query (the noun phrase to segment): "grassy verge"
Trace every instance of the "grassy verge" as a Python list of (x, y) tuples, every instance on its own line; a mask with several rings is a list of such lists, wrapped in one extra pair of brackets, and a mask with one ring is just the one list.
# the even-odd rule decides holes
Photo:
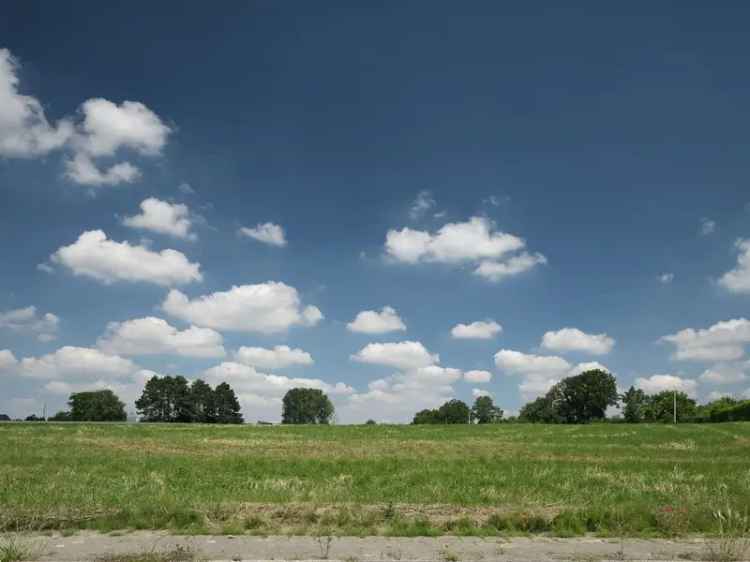
[(478, 426), (236, 427), (98, 424), (0, 424), (0, 530), (161, 529), (190, 533), (430, 536), (440, 534), (475, 535), (529, 534), (675, 537), (698, 533), (720, 537), (728, 531), (719, 514), (733, 513), (733, 533), (747, 533), (750, 501), (750, 424), (730, 423), (719, 425), (635, 425), (545, 426), (523, 425)]

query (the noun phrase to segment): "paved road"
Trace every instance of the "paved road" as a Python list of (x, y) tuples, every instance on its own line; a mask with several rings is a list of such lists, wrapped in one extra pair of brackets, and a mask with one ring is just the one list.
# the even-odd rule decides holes
[(421, 538), (353, 537), (328, 538), (273, 536), (269, 537), (231, 536), (177, 536), (156, 532), (135, 532), (117, 536), (84, 532), (71, 536), (24, 536), (20, 539), (30, 548), (32, 559), (45, 562), (93, 561), (104, 556), (173, 551), (179, 547), (194, 552), (198, 560), (319, 560), (323, 559), (349, 561), (409, 561), (420, 560), (506, 562), (556, 561), (565, 560), (593, 562), (599, 560), (705, 560), (710, 558), (708, 544), (702, 540), (669, 541), (665, 540), (627, 540), (584, 538), (571, 539), (527, 538), (499, 539), (495, 538), (455, 537)]

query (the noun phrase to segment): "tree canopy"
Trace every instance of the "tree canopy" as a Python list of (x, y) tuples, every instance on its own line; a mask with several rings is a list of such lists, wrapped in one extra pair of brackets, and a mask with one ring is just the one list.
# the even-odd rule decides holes
[(493, 400), (490, 396), (478, 396), (475, 401), (471, 411), (471, 418), (479, 424), (497, 423), (503, 418), (503, 410), (495, 406)]
[(68, 403), (70, 410), (70, 419), (73, 421), (95, 421), (99, 422), (106, 421), (114, 422), (121, 421), (126, 421), (127, 416), (125, 409), (125, 404), (115, 395), (113, 391), (107, 390), (80, 392), (71, 394)]
[(293, 388), (288, 391), (283, 398), (282, 420), (282, 424), (328, 424), (334, 413), (334, 407), (327, 395), (321, 389), (305, 388)]
[(426, 409), (419, 412), (414, 416), (412, 423), (416, 425), (419, 424), (465, 424), (469, 422), (471, 412), (468, 406), (461, 400), (453, 399), (445, 403), (437, 409)]
[(141, 396), (135, 403), (139, 415), (144, 422), (215, 423), (243, 423), (239, 402), (232, 388), (226, 383), (219, 384), (215, 389), (200, 379), (195, 380), (191, 385), (183, 376), (155, 376), (148, 380)]

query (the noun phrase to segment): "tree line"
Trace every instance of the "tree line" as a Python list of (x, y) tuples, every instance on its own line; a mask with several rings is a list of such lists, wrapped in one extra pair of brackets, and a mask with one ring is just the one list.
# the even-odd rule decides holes
[[(487, 424), (507, 422), (574, 424), (605, 420), (608, 407), (621, 406), (621, 414), (607, 421), (632, 423), (672, 421), (676, 413), (677, 422), (714, 422), (750, 420), (750, 401), (726, 397), (701, 405), (683, 392), (665, 391), (650, 395), (632, 386), (622, 394), (618, 393), (615, 377), (606, 371), (593, 369), (557, 382), (548, 392), (523, 406), (517, 417), (505, 418), (503, 410), (496, 406), (490, 396), (478, 396), (471, 407), (461, 400), (453, 399), (434, 409), (424, 409), (414, 415), (413, 424)], [(140, 422), (231, 424), (240, 424), (244, 422), (238, 398), (229, 384), (223, 381), (214, 388), (200, 378), (190, 383), (183, 376), (155, 376), (148, 380), (139, 399), (135, 403)], [(69, 410), (58, 412), (48, 421), (125, 421), (127, 417), (124, 404), (111, 389), (72, 393), (68, 402)], [(334, 420), (335, 408), (323, 390), (308, 388), (292, 388), (283, 396), (281, 424), (329, 424)], [(43, 417), (31, 415), (25, 421), (44, 421)], [(11, 421), (8, 416), (0, 415), (0, 421)]]

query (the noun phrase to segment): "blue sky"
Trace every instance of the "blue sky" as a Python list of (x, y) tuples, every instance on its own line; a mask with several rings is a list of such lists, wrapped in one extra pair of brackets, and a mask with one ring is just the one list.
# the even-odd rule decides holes
[(487, 392), (510, 413), (560, 379), (596, 361), (616, 374), (621, 387), (682, 388), (699, 399), (748, 392), (750, 320), (750, 191), (748, 187), (748, 63), (747, 7), (738, 2), (710, 8), (698, 2), (631, 3), (620, 6), (531, 2), (511, 7), (494, 2), (326, 3), (230, 3), (213, 7), (140, 4), (10, 2), (0, 26), (0, 351), (0, 411), (16, 415), (62, 408), (70, 391), (111, 386), (131, 405), (146, 378), (157, 372), (229, 381), (240, 393), (246, 420), (279, 419), (282, 392), (297, 384), (322, 388), (334, 398), (340, 421), (409, 420), (415, 410)]

